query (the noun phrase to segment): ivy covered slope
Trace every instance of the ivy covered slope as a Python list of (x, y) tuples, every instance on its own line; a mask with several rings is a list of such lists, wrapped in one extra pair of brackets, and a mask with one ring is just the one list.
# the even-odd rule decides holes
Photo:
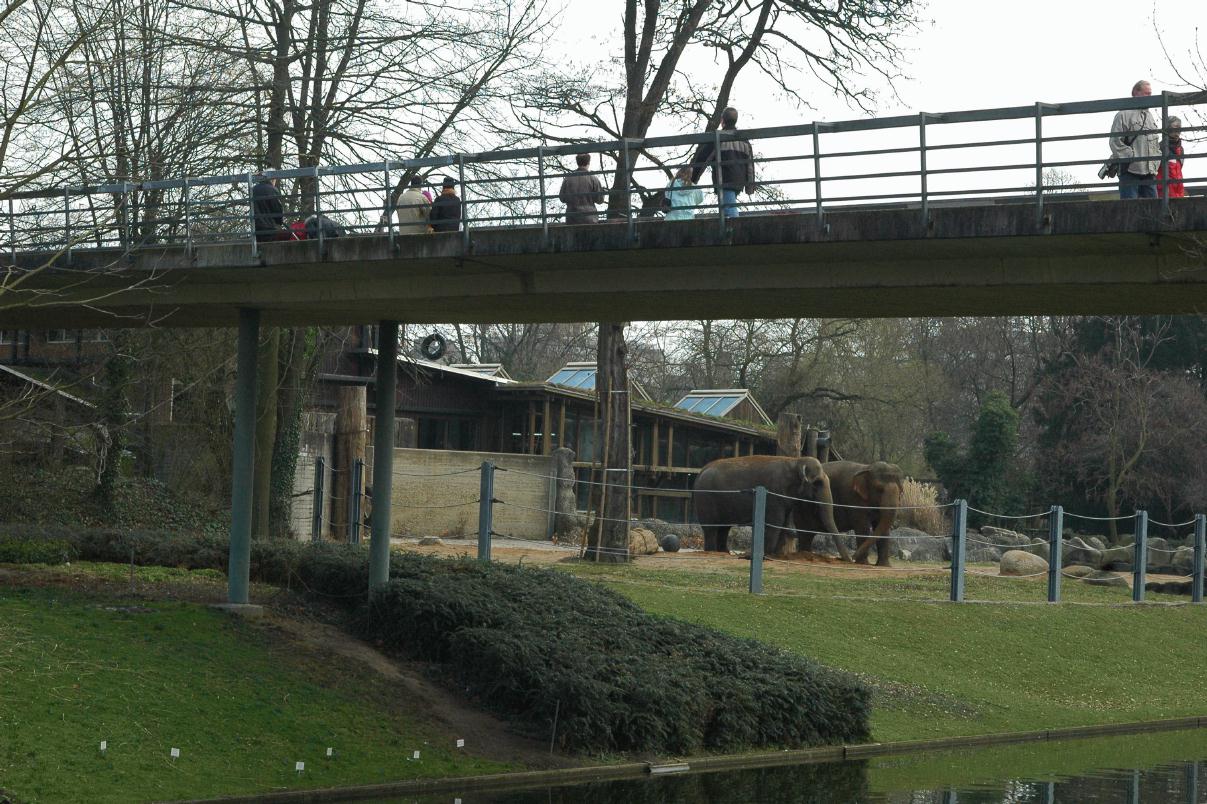
[[(309, 590), (352, 606), (358, 634), (400, 654), (444, 664), (443, 675), (521, 732), (549, 740), (551, 733), (564, 750), (588, 753), (624, 751), (670, 754), (763, 747), (799, 747), (869, 739), (869, 691), (851, 675), (826, 668), (796, 654), (710, 628), (652, 615), (614, 592), (562, 572), (397, 553), (392, 556), (391, 581), (383, 593), (367, 600), (367, 552), (357, 547), (274, 541), (252, 543), (252, 579)], [(17, 534), (0, 532), (0, 553), (87, 559), (197, 568), (223, 568), (228, 549), (224, 538), (110, 532)], [(50, 541), (51, 551), (34, 546)]]

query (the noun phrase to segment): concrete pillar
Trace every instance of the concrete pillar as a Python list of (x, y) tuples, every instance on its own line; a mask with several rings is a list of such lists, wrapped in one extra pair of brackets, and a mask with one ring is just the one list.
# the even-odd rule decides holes
[(391, 522), (395, 417), (397, 386), (397, 357), (399, 324), (395, 321), (382, 321), (379, 325), (379, 340), (376, 373), (372, 527), (370, 550), (370, 589), (385, 585), (389, 577), (389, 557)]
[(259, 332), (260, 310), (240, 309), (239, 314), (235, 400), (235, 425), (233, 447), (230, 546), (228, 576), (228, 602), (236, 604), (247, 604), (249, 597), (250, 539), (252, 524), (253, 469), (255, 449), (257, 358)]

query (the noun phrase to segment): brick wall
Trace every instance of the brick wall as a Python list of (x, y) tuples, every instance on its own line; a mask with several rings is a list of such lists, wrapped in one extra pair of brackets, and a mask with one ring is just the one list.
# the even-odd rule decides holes
[[(545, 509), (553, 509), (552, 482), (548, 479), (553, 473), (553, 459), (549, 457), (498, 453), (408, 449), (395, 449), (392, 524), (393, 535), (463, 537), (476, 540), (479, 514), (480, 465), (488, 459), (502, 469), (513, 469), (519, 472), (495, 471), (495, 498), (511, 504), (495, 504), (493, 530), (499, 534), (517, 538), (546, 539), (550, 530), (550, 516)], [(471, 504), (447, 508), (420, 508), (415, 506), (447, 506), (462, 502)], [(372, 452), (370, 448), (367, 463), (371, 474)]]

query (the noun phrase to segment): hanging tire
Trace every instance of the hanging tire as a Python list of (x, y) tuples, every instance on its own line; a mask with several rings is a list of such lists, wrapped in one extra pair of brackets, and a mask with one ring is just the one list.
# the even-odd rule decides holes
[(432, 333), (423, 339), (419, 349), (421, 356), (425, 359), (433, 361), (440, 359), (445, 353), (447, 345), (446, 339), (440, 333)]

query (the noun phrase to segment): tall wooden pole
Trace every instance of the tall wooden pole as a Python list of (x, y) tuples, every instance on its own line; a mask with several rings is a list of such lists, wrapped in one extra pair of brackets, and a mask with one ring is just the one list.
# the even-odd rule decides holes
[(587, 557), (599, 562), (624, 562), (628, 560), (630, 467), (631, 456), (629, 388), (626, 363), (627, 352), (623, 323), (600, 323), (596, 386), (600, 404), (606, 412), (605, 420), (603, 477), (605, 485), (600, 507), (599, 540), (587, 553)]

